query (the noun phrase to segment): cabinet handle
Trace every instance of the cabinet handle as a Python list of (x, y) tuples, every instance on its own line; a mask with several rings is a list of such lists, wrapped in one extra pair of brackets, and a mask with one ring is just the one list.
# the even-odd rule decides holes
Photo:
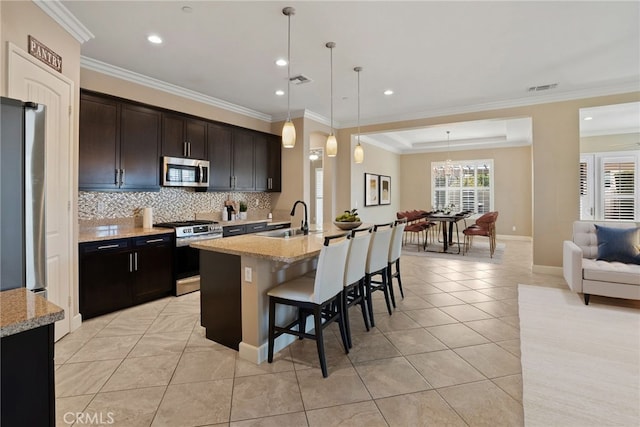
[(121, 173), (120, 186), (123, 186), (125, 183), (125, 168), (121, 169)]
[(130, 273), (133, 272), (133, 266), (132, 264), (133, 256), (130, 252), (129, 257), (129, 271)]
[(183, 157), (187, 157), (187, 142), (185, 141), (183, 141)]
[(268, 178), (268, 189), (272, 189), (272, 178)]
[(240, 229), (231, 229), (227, 231), (230, 233), (239, 232), (242, 230)]
[(230, 176), (230, 188), (233, 188), (233, 176)]
[(118, 186), (119, 184), (118, 177), (119, 179), (119, 169), (115, 169), (115, 173), (114, 182), (115, 186)]
[(137, 271), (138, 269), (138, 254), (136, 251), (134, 254), (134, 271)]
[(146, 243), (155, 243), (164, 241), (164, 239), (160, 238), (156, 239), (147, 240)]
[(117, 244), (112, 244), (108, 245), (98, 246), (98, 248), (96, 249), (101, 250), (114, 248), (118, 248), (120, 246)]
[(186, 143), (188, 144), (188, 157), (191, 157), (191, 142)]

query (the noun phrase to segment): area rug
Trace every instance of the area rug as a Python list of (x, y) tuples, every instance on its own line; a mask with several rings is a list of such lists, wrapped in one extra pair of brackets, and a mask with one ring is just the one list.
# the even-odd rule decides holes
[(640, 421), (640, 310), (595, 303), (585, 306), (579, 295), (566, 290), (519, 284), (519, 307), (525, 426), (638, 426)]
[(493, 258), (490, 257), (490, 253), (488, 240), (482, 241), (476, 239), (470, 249), (464, 254), (457, 254), (457, 247), (449, 248), (450, 252), (445, 253), (435, 252), (430, 252), (431, 250), (436, 251), (442, 249), (442, 244), (436, 243), (430, 243), (428, 247), (428, 251), (424, 251), (422, 245), (412, 244), (410, 243), (403, 246), (402, 251), (402, 255), (415, 256), (423, 256), (444, 259), (468, 261), (472, 262), (501, 263), (504, 255), (505, 247), (505, 243), (497, 243)]

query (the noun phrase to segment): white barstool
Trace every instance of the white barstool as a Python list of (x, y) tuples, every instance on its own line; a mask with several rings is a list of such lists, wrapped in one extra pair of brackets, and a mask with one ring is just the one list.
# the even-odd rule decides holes
[[(372, 292), (380, 290), (384, 292), (385, 299), (388, 311), (391, 316), (392, 312), (389, 294), (388, 279), (387, 269), (388, 267), (388, 257), (391, 238), (393, 227), (393, 222), (374, 225), (373, 231), (369, 247), (368, 252), (365, 270), (365, 286), (367, 303), (371, 327), (375, 326), (373, 310)], [(371, 279), (378, 274), (382, 276), (381, 281), (375, 281)]]
[[(343, 317), (342, 295), (346, 262), (349, 245), (349, 234), (326, 236), (318, 260), (315, 277), (302, 276), (282, 284), (268, 291), (269, 301), (269, 326), (268, 349), (268, 362), (272, 364), (275, 338), (283, 334), (289, 334), (304, 338), (314, 339), (316, 341), (323, 378), (328, 376), (324, 349), (323, 330), (334, 321), (338, 321), (345, 353), (348, 353), (348, 345)], [(295, 306), (298, 310), (297, 319), (284, 326), (275, 326), (275, 316), (276, 304)], [(313, 315), (314, 321), (315, 334), (307, 333), (305, 329), (306, 319), (309, 315)]]
[[(397, 278), (399, 289), (403, 299), (404, 295), (401, 281), (400, 268), (400, 260), (403, 236), (404, 231), (407, 224), (407, 219), (403, 218), (395, 221), (391, 238), (388, 259), (388, 267), (387, 271), (388, 277), (388, 284), (394, 308), (396, 307), (393, 286), (393, 278)], [(395, 264), (395, 272), (392, 270)]]
[(344, 278), (343, 304), (344, 310), (344, 319), (349, 349), (352, 345), (350, 326), (348, 314), (348, 309), (356, 304), (360, 304), (366, 330), (370, 330), (368, 319), (364, 286), (365, 278), (365, 268), (371, 236), (372, 228), (365, 228), (352, 230), (351, 233)]

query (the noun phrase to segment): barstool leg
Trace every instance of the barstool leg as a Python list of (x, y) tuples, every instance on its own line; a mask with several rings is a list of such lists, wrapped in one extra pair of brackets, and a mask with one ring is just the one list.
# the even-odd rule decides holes
[(328, 376), (325, 354), (323, 338), (322, 323), (322, 310), (321, 306), (317, 306), (314, 310), (314, 316), (315, 334), (316, 342), (320, 365), (322, 373), (325, 378)]
[(348, 289), (350, 288), (345, 288), (342, 293), (341, 299), (342, 301), (342, 314), (344, 321), (344, 325), (346, 333), (348, 348), (352, 348), (351, 332), (350, 327), (350, 323), (348, 313)]
[(367, 301), (368, 312), (369, 316), (370, 322), (371, 327), (375, 327), (375, 323), (374, 319), (372, 299), (371, 282), (371, 275), (367, 273), (365, 281), (365, 297)]
[(364, 286), (364, 279), (361, 279), (358, 284), (357, 286), (358, 292), (359, 297), (360, 295), (360, 305), (361, 309), (366, 330), (369, 331), (370, 329), (368, 318), (368, 315), (366, 305), (366, 298)]
[(343, 304), (342, 294), (341, 296), (340, 294), (336, 300), (338, 305), (337, 308), (337, 312), (339, 313), (338, 322), (344, 349), (345, 349), (345, 354), (349, 354), (349, 349), (351, 345), (349, 337), (347, 336), (346, 323), (344, 323), (349, 321), (344, 317), (345, 311), (345, 307)]
[(273, 298), (269, 297), (269, 321), (268, 344), (268, 363), (272, 363), (273, 361), (274, 344), (275, 338), (275, 334), (274, 330), (275, 324), (275, 302)]
[[(389, 269), (384, 269), (382, 272), (382, 282), (383, 282), (382, 286), (389, 315), (393, 314), (392, 313), (392, 310), (390, 302), (390, 295), (392, 300), (393, 298), (394, 300), (393, 294), (393, 290), (391, 289), (387, 280), (387, 270)], [(395, 309), (395, 300), (393, 305)]]
[(401, 281), (400, 264), (400, 260), (399, 258), (395, 261), (396, 267), (396, 274), (398, 282), (398, 284), (402, 298), (404, 299), (404, 295)]

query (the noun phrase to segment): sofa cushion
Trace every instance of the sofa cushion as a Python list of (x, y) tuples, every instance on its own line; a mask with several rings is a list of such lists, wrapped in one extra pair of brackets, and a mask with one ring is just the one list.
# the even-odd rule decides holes
[(620, 283), (640, 286), (640, 265), (628, 264), (617, 262), (600, 261), (586, 258), (582, 260), (583, 272), (583, 278), (586, 280)]
[(608, 261), (615, 261), (625, 263), (640, 264), (640, 228), (624, 229), (607, 227), (595, 224), (598, 245), (597, 260)]
[(608, 227), (626, 229), (639, 227), (640, 223), (634, 222), (601, 221), (575, 221), (573, 224), (573, 242), (582, 250), (584, 258), (595, 259), (597, 255), (598, 246), (595, 225), (600, 225)]

